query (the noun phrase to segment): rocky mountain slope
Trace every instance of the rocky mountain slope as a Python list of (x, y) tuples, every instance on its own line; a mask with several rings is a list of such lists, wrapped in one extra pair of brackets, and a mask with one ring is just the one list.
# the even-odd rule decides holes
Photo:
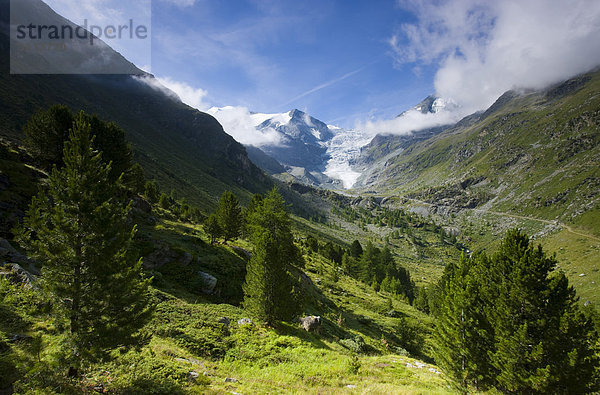
[[(32, 114), (53, 104), (64, 104), (76, 111), (83, 110), (89, 113), (96, 113), (103, 119), (117, 123), (126, 131), (128, 140), (132, 141), (136, 159), (145, 169), (147, 177), (157, 179), (164, 190), (174, 189), (182, 196), (201, 207), (209, 208), (215, 204), (217, 196), (226, 189), (232, 189), (243, 196), (253, 192), (264, 191), (273, 184), (248, 158), (245, 148), (224, 132), (220, 124), (211, 116), (196, 110), (184, 104), (174, 95), (159, 87), (153, 77), (134, 67), (118, 54), (111, 50), (113, 62), (118, 66), (128, 65), (133, 68), (132, 74), (142, 74), (143, 78), (126, 75), (10, 75), (9, 70), (9, 0), (0, 1), (3, 28), (0, 34), (0, 51), (3, 55), (0, 59), (0, 136), (17, 143), (22, 139), (22, 127)], [(22, 4), (31, 7), (46, 20), (59, 22), (65, 20), (39, 0), (28, 0)], [(42, 50), (32, 61), (49, 62)]]
[(469, 116), (455, 125), (435, 130), (430, 129), (417, 133), (410, 139), (399, 137), (376, 137), (363, 152), (359, 162), (371, 167), (358, 181), (363, 188), (387, 193), (400, 194), (431, 203), (470, 208), (482, 207), (524, 215), (579, 224), (596, 232), (600, 231), (592, 222), (599, 214), (600, 181), (600, 72), (592, 72), (541, 91), (531, 92), (507, 92), (487, 111)]

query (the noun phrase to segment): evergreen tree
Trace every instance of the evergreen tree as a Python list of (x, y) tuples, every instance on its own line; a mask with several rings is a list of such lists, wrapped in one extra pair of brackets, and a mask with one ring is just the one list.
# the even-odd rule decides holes
[(414, 307), (423, 312), (427, 314), (431, 313), (430, 312), (429, 303), (429, 292), (428, 288), (424, 287), (422, 287), (417, 289), (417, 295), (414, 303)]
[(241, 231), (243, 219), (242, 216), (242, 210), (237, 196), (230, 191), (225, 191), (220, 197), (218, 209), (216, 214), (219, 220), (220, 225), (222, 229), (224, 240), (225, 242), (239, 237)]
[(366, 283), (370, 282), (372, 274), (375, 272), (379, 253), (379, 249), (375, 247), (373, 243), (369, 241), (366, 246), (362, 255), (359, 261), (360, 273), (360, 280)]
[(212, 245), (220, 237), (222, 236), (222, 229), (216, 214), (211, 214), (207, 219), (204, 224), (204, 229), (208, 236)]
[(127, 222), (131, 204), (125, 201), (123, 188), (119, 180), (115, 183), (110, 180), (110, 165), (103, 165), (100, 153), (93, 152), (90, 126), (82, 112), (76, 118), (64, 151), (64, 167), (59, 170), (55, 167), (49, 179), (48, 193), (42, 192), (32, 200), (21, 228), (16, 230), (17, 239), (42, 266), (42, 285), (54, 299), (53, 306), (58, 328), (62, 327), (60, 320), (65, 319), (68, 332), (62, 349), (70, 366), (70, 374), (76, 375), (82, 361), (101, 356), (108, 350), (116, 347), (135, 343), (139, 328), (144, 325), (150, 314), (147, 302), (149, 281), (141, 278), (141, 259), (137, 259), (133, 252), (132, 241), (136, 228)]
[(271, 325), (280, 320), (290, 320), (298, 311), (299, 307), (297, 291), (297, 279), (292, 274), (294, 265), (298, 267), (302, 265), (302, 256), (294, 244), (289, 217), (285, 209), (285, 203), (277, 189), (273, 189), (264, 199), (262, 203), (251, 213), (248, 219), (250, 239), (254, 246), (252, 257), (247, 266), (246, 280), (244, 286), (244, 307), (256, 317)]
[(255, 209), (261, 205), (263, 200), (263, 196), (259, 194), (254, 194), (251, 200), (246, 209), (247, 216), (249, 216)]
[(555, 272), (556, 260), (552, 257), (547, 257), (540, 246), (535, 248), (524, 233), (514, 230), (508, 233), (496, 254), (489, 258), (482, 254), (468, 259), (463, 256), (457, 266), (449, 263), (437, 288), (433, 310), (436, 320), (436, 361), (465, 391), (471, 386), (480, 389), (495, 387), (504, 393), (587, 393), (598, 389), (598, 335), (591, 320), (579, 309), (575, 292), (562, 272)]
[(145, 187), (144, 194), (150, 203), (154, 204), (158, 203), (159, 197), (159, 192), (158, 187), (155, 181), (148, 181), (145, 183)]
[[(38, 112), (29, 120), (24, 129), (25, 137), (25, 144), (34, 157), (41, 159), (42, 163), (47, 169), (51, 169), (52, 165), (63, 166), (63, 152), (64, 144), (69, 138), (69, 131), (73, 124), (75, 117), (69, 108), (62, 105), (54, 105), (47, 110)], [(133, 163), (133, 153), (125, 138), (125, 132), (115, 124), (110, 122), (105, 122), (95, 115), (88, 115), (82, 112), (77, 117), (83, 117), (90, 126), (90, 136), (93, 137), (92, 148), (102, 152), (102, 161), (106, 164), (111, 163), (109, 175), (110, 180), (114, 181), (131, 167)]]
[(63, 105), (55, 105), (45, 111), (41, 111), (33, 115), (28, 121), (24, 129), (25, 138), (24, 143), (30, 153), (35, 157), (40, 159), (43, 163), (44, 167), (50, 169), (52, 165), (58, 165), (62, 164), (64, 143), (69, 137), (69, 130), (73, 124), (73, 115), (70, 109)]
[(161, 208), (166, 210), (170, 208), (171, 205), (169, 197), (165, 194), (167, 193), (162, 192), (159, 199), (158, 203)]
[[(123, 184), (127, 186), (134, 194), (144, 193), (145, 189), (145, 177), (143, 169), (139, 163), (134, 163), (130, 168), (125, 171), (123, 178)], [(111, 164), (111, 170), (112, 168), (112, 162)]]
[(306, 246), (313, 252), (318, 252), (319, 248), (319, 244), (317, 239), (311, 235), (308, 235), (306, 241)]
[(557, 264), (555, 257), (547, 257), (540, 245), (536, 248), (531, 244), (527, 236), (516, 230), (509, 231), (497, 254), (493, 257), (490, 273), (489, 298), (494, 302), (489, 304), (489, 317), (496, 331), (496, 342), (492, 362), (498, 371), (497, 386), (500, 390), (507, 392), (532, 393), (582, 393), (594, 390), (598, 382), (597, 334), (591, 321), (586, 318), (578, 307), (576, 294), (563, 272), (553, 272)]
[(486, 258), (484, 254), (473, 258), (467, 258), (463, 255), (458, 264), (448, 264), (439, 285), (439, 303), (434, 313), (436, 319), (434, 333), (436, 362), (449, 377), (453, 379), (461, 391), (467, 392), (470, 385), (480, 390), (485, 389), (493, 382), (493, 371), (488, 356), (488, 350), (493, 349), (493, 334), (485, 314), (480, 283), (480, 272), (477, 266), (486, 267)]
[(359, 258), (362, 254), (363, 253), (363, 249), (362, 246), (358, 240), (354, 240), (351, 245), (350, 250), (350, 255), (355, 258)]

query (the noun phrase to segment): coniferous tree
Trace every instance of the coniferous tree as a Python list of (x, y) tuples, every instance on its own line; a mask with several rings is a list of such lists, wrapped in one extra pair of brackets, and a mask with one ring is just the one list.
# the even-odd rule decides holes
[(585, 317), (578, 306), (575, 292), (563, 272), (553, 272), (557, 264), (556, 258), (546, 256), (541, 247), (534, 247), (526, 235), (516, 230), (509, 231), (499, 250), (492, 259), (489, 288), (489, 297), (494, 303), (489, 305), (489, 318), (495, 329), (495, 348), (491, 361), (498, 371), (497, 387), (505, 392), (536, 393), (582, 393), (594, 390), (598, 382), (597, 334), (591, 321)]
[(256, 317), (271, 325), (280, 320), (290, 320), (299, 310), (297, 279), (293, 274), (293, 266), (298, 267), (302, 265), (302, 258), (300, 252), (294, 244), (289, 217), (285, 209), (285, 203), (277, 189), (273, 189), (256, 208), (250, 215), (248, 219), (250, 238), (254, 246), (252, 257), (247, 266), (247, 273), (244, 287), (244, 307)]
[(524, 233), (514, 230), (508, 232), (498, 252), (489, 258), (482, 254), (469, 259), (462, 257), (458, 265), (449, 264), (438, 285), (432, 306), (436, 321), (436, 361), (465, 391), (471, 386), (480, 389), (494, 387), (505, 393), (528, 393), (535, 394), (558, 393), (590, 393), (598, 388), (598, 335), (591, 320), (579, 309), (575, 292), (562, 272), (555, 272), (556, 258), (546, 256), (540, 246), (535, 248)]
[[(61, 168), (64, 164), (63, 159), (64, 144), (69, 138), (69, 131), (74, 121), (75, 117), (69, 108), (63, 105), (54, 105), (47, 110), (36, 113), (28, 122), (24, 129), (25, 137), (25, 144), (35, 157), (40, 158), (47, 169), (51, 169), (54, 164)], [(93, 148), (102, 152), (102, 161), (106, 164), (111, 163), (109, 177), (113, 182), (133, 165), (133, 155), (130, 145), (126, 142), (125, 133), (122, 129), (112, 122), (105, 122), (95, 115), (89, 115), (82, 112), (77, 117), (83, 117), (90, 126), (90, 134), (93, 138), (92, 144)]]
[(165, 194), (167, 193), (162, 192), (159, 198), (158, 203), (161, 208), (166, 210), (170, 208), (171, 205), (169, 197)]
[(249, 216), (257, 207), (261, 205), (263, 200), (263, 196), (260, 194), (254, 194), (251, 200), (246, 209), (247, 216)]
[(467, 258), (463, 255), (458, 264), (448, 264), (439, 285), (438, 304), (434, 312), (436, 320), (434, 333), (436, 362), (463, 392), (467, 392), (470, 386), (480, 389), (486, 389), (493, 381), (493, 372), (487, 352), (493, 348), (493, 334), (486, 316), (481, 292), (479, 267), (484, 266), (487, 258), (483, 255), (472, 258)]
[(375, 247), (373, 243), (369, 241), (366, 246), (363, 253), (359, 259), (360, 273), (359, 275), (361, 280), (366, 283), (370, 282), (372, 275), (376, 269), (377, 262), (379, 253), (379, 249)]
[(213, 245), (215, 241), (222, 236), (222, 229), (219, 222), (218, 218), (215, 214), (211, 214), (207, 219), (204, 224), (204, 229), (209, 237), (211, 245), (212, 243)]
[(351, 257), (358, 258), (362, 255), (363, 251), (363, 250), (362, 246), (358, 240), (354, 240), (351, 245), (350, 250)]
[(241, 231), (243, 219), (242, 216), (242, 210), (237, 196), (230, 191), (226, 191), (220, 196), (219, 204), (216, 215), (217, 215), (223, 233), (223, 237), (225, 242), (239, 237)]
[(101, 154), (92, 151), (91, 128), (82, 112), (76, 118), (64, 151), (64, 167), (59, 170), (55, 167), (49, 179), (48, 193), (40, 192), (32, 201), (21, 228), (16, 230), (17, 239), (42, 266), (42, 285), (53, 298), (53, 306), (57, 323), (64, 319), (68, 330), (62, 349), (69, 365), (71, 374), (76, 375), (83, 360), (92, 359), (115, 347), (135, 343), (139, 328), (144, 325), (150, 314), (147, 302), (149, 281), (141, 278), (141, 260), (136, 257), (131, 246), (136, 227), (127, 222), (131, 204), (126, 202), (124, 190), (118, 179), (116, 183), (110, 180), (110, 166), (102, 163)]
[(155, 181), (147, 181), (145, 184), (145, 188), (144, 193), (145, 197), (153, 204), (154, 204), (158, 203), (159, 197), (159, 192), (158, 187)]

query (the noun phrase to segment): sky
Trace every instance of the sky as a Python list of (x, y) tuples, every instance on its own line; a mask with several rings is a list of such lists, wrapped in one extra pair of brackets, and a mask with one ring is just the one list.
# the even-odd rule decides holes
[[(600, 63), (600, 0), (451, 0), (424, 0), (420, 1), (384, 0), (291, 1), (287, 0), (151, 0), (151, 64), (139, 60), (136, 64), (154, 74), (162, 84), (175, 91), (184, 102), (206, 112), (212, 107), (232, 106), (238, 125), (250, 112), (279, 113), (298, 108), (327, 123), (347, 128), (360, 128), (372, 133), (406, 133), (415, 129), (455, 121), (472, 112), (485, 109), (507, 89), (540, 88), (589, 70)], [(395, 117), (431, 94), (436, 94), (452, 104), (438, 114), (422, 115), (410, 113), (400, 119)], [(66, 18), (81, 11), (82, 0), (44, 0)], [(87, 0), (86, 12), (114, 7), (128, 2), (113, 0)], [(123, 49), (126, 58), (137, 59), (136, 53)]]

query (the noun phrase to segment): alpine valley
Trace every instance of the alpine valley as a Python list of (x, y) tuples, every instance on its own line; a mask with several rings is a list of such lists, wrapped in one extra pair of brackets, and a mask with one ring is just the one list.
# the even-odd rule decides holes
[[(454, 101), (432, 95), (390, 120), (409, 126), (395, 133), (374, 127), (340, 128), (297, 109), (282, 113), (249, 113), (243, 126), (227, 120), (234, 107), (214, 107), (202, 112), (183, 103), (177, 94), (104, 43), (84, 52), (73, 46), (75, 64), (94, 68), (80, 74), (10, 74), (10, 0), (0, 0), (0, 339), (0, 394), (109, 394), (342, 393), (446, 394), (465, 393), (597, 393), (600, 389), (600, 204), (600, 71), (596, 68), (541, 89), (517, 89), (504, 92), (488, 109), (465, 115)], [(48, 25), (72, 24), (41, 0), (20, 0), (17, 7)], [(23, 64), (61, 66), (44, 50), (21, 60)], [(263, 138), (254, 144), (236, 142), (233, 127), (252, 131)], [(410, 126), (414, 117), (434, 120), (425, 127)], [(126, 74), (105, 74), (118, 68)]]

